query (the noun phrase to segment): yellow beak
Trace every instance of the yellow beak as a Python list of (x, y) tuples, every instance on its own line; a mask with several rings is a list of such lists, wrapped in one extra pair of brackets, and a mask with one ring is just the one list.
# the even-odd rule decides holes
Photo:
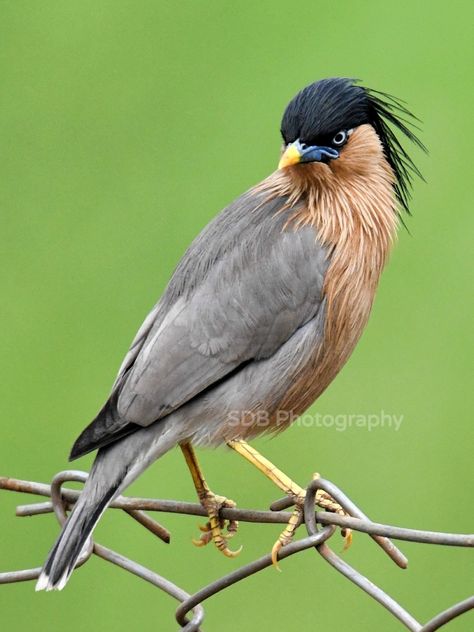
[(296, 143), (291, 143), (286, 149), (281, 157), (278, 167), (278, 169), (284, 168), (289, 166), (294, 165), (300, 162), (302, 155), (296, 146)]

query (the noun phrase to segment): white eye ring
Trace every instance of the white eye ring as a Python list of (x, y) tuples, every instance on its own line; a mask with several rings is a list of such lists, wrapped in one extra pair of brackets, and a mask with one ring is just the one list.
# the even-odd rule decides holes
[(347, 140), (348, 135), (346, 131), (345, 130), (341, 130), (334, 136), (332, 140), (332, 144), (336, 146), (342, 146)]

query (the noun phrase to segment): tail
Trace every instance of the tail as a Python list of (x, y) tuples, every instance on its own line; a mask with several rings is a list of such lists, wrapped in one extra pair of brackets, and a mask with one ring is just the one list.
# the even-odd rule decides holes
[[(105, 456), (99, 452), (89, 477), (78, 501), (63, 527), (59, 537), (49, 553), (36, 585), (36, 590), (61, 590), (67, 582), (88, 540), (101, 516), (115, 495), (127, 471), (122, 469), (123, 475), (116, 471), (108, 473), (103, 461)], [(110, 476), (113, 472), (114, 476)]]
[(110, 502), (137, 477), (145, 468), (175, 445), (180, 440), (176, 432), (168, 432), (168, 423), (164, 421), (154, 424), (99, 450), (88, 479), (78, 501), (64, 525), (61, 533), (46, 559), (36, 585), (36, 590), (61, 590), (66, 584), (83, 550), (97, 523)]
[(101, 498), (95, 499), (93, 503), (79, 501), (65, 524), (59, 537), (51, 550), (43, 567), (35, 588), (36, 591), (44, 590), (48, 591), (55, 590), (62, 590), (67, 582), (100, 517), (115, 494), (116, 489), (112, 488), (106, 490)]

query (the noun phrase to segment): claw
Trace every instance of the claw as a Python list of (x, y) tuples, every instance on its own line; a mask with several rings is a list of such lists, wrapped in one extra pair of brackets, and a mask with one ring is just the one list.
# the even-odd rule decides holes
[(341, 533), (344, 538), (344, 543), (343, 550), (348, 550), (352, 544), (353, 538), (353, 532), (351, 529), (347, 528), (348, 529), (343, 529), (342, 528)]
[[(343, 509), (341, 505), (334, 500), (328, 493), (320, 489), (317, 492), (315, 502), (318, 506), (331, 512), (333, 512), (343, 516), (348, 516), (347, 512)], [(344, 545), (343, 549), (346, 550), (351, 546), (353, 537), (352, 530), (348, 528), (341, 529), (341, 533), (344, 538)], [(315, 473), (312, 479), (319, 478), (319, 474)]]
[[(237, 505), (235, 502), (222, 496), (218, 496), (207, 490), (200, 499), (201, 503), (208, 513), (209, 521), (204, 525), (199, 525), (199, 528), (202, 533), (199, 539), (193, 539), (192, 541), (195, 546), (201, 547), (206, 545), (212, 540), (219, 551), (220, 551), (227, 557), (233, 558), (240, 554), (242, 547), (234, 551), (228, 548), (227, 544), (227, 540), (233, 537), (238, 529), (238, 523), (235, 519), (227, 521), (221, 518), (219, 514), (220, 509), (225, 508), (233, 508)], [(227, 530), (227, 534), (222, 534), (225, 527)]]
[(225, 555), (226, 557), (233, 558), (237, 557), (241, 552), (243, 548), (242, 544), (237, 550), (232, 550), (228, 548), (225, 535), (220, 537), (215, 537), (214, 542), (219, 551)]
[(238, 530), (238, 521), (232, 520), (228, 522), (227, 529), (227, 539), (234, 537)]
[(278, 556), (280, 551), (283, 547), (283, 543), (278, 539), (273, 546), (271, 550), (271, 558), (273, 567), (278, 571), (281, 572), (281, 569), (278, 563)]
[(211, 528), (209, 523), (206, 523), (206, 525), (198, 525), (198, 527), (202, 533), (198, 539), (193, 538), (192, 541), (193, 544), (198, 547), (202, 547), (206, 545), (211, 541), (212, 537), (212, 533)]
[(272, 565), (278, 570), (281, 571), (278, 562), (278, 554), (281, 549), (292, 541), (296, 531), (301, 524), (303, 519), (304, 493), (295, 500), (295, 508), (290, 517), (286, 527), (273, 546), (271, 552)]
[[(303, 519), (303, 512), (305, 496), (305, 492), (302, 491), (294, 497), (295, 507), (284, 530), (280, 535), (278, 539), (273, 546), (271, 552), (271, 558), (273, 566), (276, 570), (281, 571), (278, 561), (278, 556), (281, 549), (292, 541), (296, 531), (301, 524)], [(317, 491), (315, 504), (324, 509), (343, 515), (347, 515), (343, 508), (326, 492), (322, 490)], [(348, 549), (352, 542), (352, 531), (347, 528), (341, 531), (345, 541), (344, 546), (344, 550)], [(313, 478), (318, 478), (319, 474), (315, 474)]]

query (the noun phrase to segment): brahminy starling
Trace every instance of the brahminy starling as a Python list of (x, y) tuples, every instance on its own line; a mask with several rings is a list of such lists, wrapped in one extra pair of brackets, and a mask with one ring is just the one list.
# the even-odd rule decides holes
[[(227, 444), (255, 465), (293, 499), (298, 512), (305, 492), (249, 445), (247, 441), (264, 433), (279, 433), (308, 408), (328, 386), (350, 356), (368, 320), (379, 279), (390, 252), (403, 210), (407, 211), (413, 174), (419, 173), (396, 134), (422, 146), (408, 122), (411, 115), (399, 100), (342, 77), (320, 80), (304, 88), (289, 102), (280, 124), (283, 143), (278, 169), (229, 205), (204, 228), (182, 257), (165, 291), (140, 328), (122, 364), (105, 405), (73, 444), (71, 459), (99, 449), (87, 481), (44, 565), (36, 589), (63, 589), (105, 508), (152, 463), (176, 445), (182, 448), (201, 502), (209, 515), (207, 530), (197, 544), (213, 541), (225, 555), (235, 556), (226, 543), (236, 525), (225, 534), (219, 510), (234, 503), (213, 493), (207, 485), (192, 447)], [(274, 560), (293, 534), (298, 517), (294, 517), (273, 547)], [(319, 503), (335, 511), (342, 509), (323, 493)]]

